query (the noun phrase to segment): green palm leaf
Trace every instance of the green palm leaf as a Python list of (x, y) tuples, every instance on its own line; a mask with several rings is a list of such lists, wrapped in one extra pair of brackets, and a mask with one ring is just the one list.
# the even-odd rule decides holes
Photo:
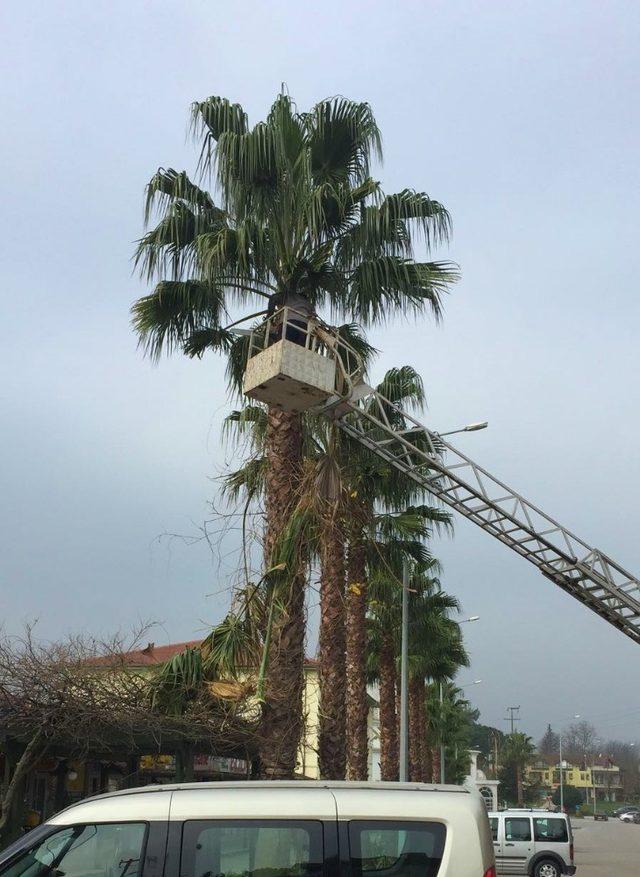
[(152, 359), (158, 359), (163, 351), (171, 352), (177, 348), (181, 348), (190, 337), (207, 323), (217, 325), (225, 313), (224, 296), (220, 290), (211, 284), (201, 281), (190, 280), (186, 281), (161, 281), (151, 294), (140, 299), (133, 305), (132, 311), (134, 328), (138, 335), (141, 346)]

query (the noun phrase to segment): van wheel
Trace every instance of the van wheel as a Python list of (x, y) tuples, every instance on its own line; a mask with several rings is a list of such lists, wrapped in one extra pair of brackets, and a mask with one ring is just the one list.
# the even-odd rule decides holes
[(533, 873), (534, 877), (560, 877), (561, 871), (559, 866), (555, 860), (545, 859), (538, 862), (535, 867)]

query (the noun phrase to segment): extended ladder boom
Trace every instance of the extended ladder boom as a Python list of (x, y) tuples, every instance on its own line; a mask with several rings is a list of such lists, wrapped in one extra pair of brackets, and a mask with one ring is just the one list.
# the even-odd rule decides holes
[(332, 413), (339, 428), (454, 509), (535, 565), (544, 575), (635, 641), (640, 643), (640, 581), (600, 551), (590, 546), (404, 411), (367, 385), (355, 385), (350, 398), (333, 399), (325, 409), (326, 413)]
[(313, 410), (331, 417), (344, 432), (537, 567), (542, 574), (640, 644), (640, 582), (611, 559), (583, 541), (423, 425), (412, 416), (363, 382), (364, 368), (360, 357), (335, 328), (285, 307), (251, 331), (243, 392), (252, 398), (291, 410)]

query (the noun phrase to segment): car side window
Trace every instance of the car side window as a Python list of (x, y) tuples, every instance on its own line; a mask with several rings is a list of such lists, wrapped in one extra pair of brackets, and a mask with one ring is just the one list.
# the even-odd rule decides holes
[(184, 823), (180, 877), (321, 877), (324, 869), (323, 823), (314, 821), (262, 820), (203, 820)]
[(496, 817), (490, 817), (490, 822), (492, 837), (493, 841), (497, 841), (498, 837), (499, 819)]
[(553, 842), (568, 842), (568, 837), (567, 824), (564, 819), (544, 817), (546, 818), (534, 818), (534, 837), (536, 841)]
[(147, 827), (146, 823), (110, 823), (67, 827), (50, 835), (21, 854), (0, 871), (0, 877), (137, 877), (141, 873)]
[(349, 822), (349, 844), (353, 877), (428, 877), (436, 877), (441, 863), (446, 839), (446, 827), (440, 822), (382, 821), (356, 821)]
[(529, 818), (517, 817), (505, 818), (505, 837), (506, 841), (531, 841), (531, 824)]

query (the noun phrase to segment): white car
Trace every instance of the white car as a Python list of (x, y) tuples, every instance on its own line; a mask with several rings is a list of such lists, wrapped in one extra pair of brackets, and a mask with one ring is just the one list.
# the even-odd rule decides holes
[(234, 877), (401, 877), (496, 877), (493, 850), (486, 807), (480, 794), (455, 786), (311, 782), (277, 782), (201, 783), (133, 789), (85, 800), (61, 812), (0, 854), (0, 877)]
[(640, 811), (631, 810), (620, 814), (619, 819), (624, 822), (629, 823), (635, 823), (640, 824)]

